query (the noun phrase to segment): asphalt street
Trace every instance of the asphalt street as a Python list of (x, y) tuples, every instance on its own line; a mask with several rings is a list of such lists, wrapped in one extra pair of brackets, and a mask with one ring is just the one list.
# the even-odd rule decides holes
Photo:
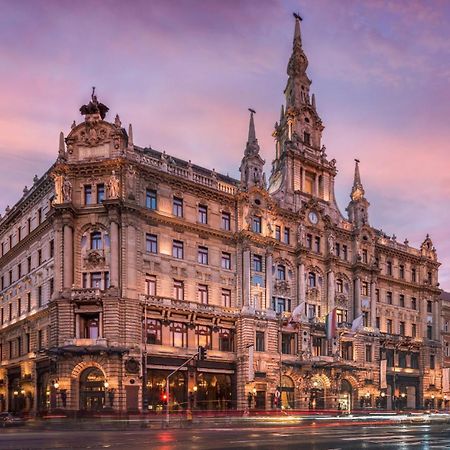
[(329, 425), (319, 423), (314, 425), (264, 428), (219, 428), (215, 427), (198, 429), (134, 430), (103, 431), (95, 430), (52, 430), (0, 429), (0, 449), (16, 450), (43, 449), (130, 449), (136, 450), (157, 449), (161, 450), (184, 449), (270, 449), (325, 449), (329, 450), (352, 449), (450, 449), (450, 424), (371, 425), (367, 426), (355, 425)]

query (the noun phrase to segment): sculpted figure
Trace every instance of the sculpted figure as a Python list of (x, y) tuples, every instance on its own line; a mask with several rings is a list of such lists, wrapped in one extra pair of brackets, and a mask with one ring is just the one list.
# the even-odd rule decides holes
[(305, 228), (302, 222), (298, 225), (297, 232), (297, 243), (303, 245), (305, 241)]
[(120, 181), (116, 174), (114, 170), (113, 169), (112, 174), (112, 175), (108, 183), (108, 198), (115, 199), (113, 198), (118, 198), (120, 194)]
[(62, 191), (63, 203), (70, 203), (72, 200), (72, 186), (71, 182), (67, 179), (64, 179), (62, 187)]
[(335, 238), (333, 234), (331, 232), (330, 235), (328, 237), (328, 248), (330, 256), (335, 254)]

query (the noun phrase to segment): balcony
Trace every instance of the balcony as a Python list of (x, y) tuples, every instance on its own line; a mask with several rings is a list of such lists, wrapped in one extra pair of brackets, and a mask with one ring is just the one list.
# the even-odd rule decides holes
[(104, 292), (97, 288), (85, 288), (81, 289), (71, 289), (71, 300), (79, 302), (94, 302), (100, 300)]
[(73, 339), (69, 339), (64, 342), (64, 346), (90, 347), (94, 346), (107, 347), (107, 340), (104, 338), (91, 339), (89, 338), (75, 338)]
[(222, 316), (235, 317), (239, 314), (239, 310), (237, 308), (223, 307), (217, 305), (205, 304), (183, 300), (179, 300), (172, 298), (158, 296), (142, 295), (141, 298), (142, 303), (147, 306), (157, 306), (169, 309), (175, 309), (181, 311), (185, 311), (203, 313)]

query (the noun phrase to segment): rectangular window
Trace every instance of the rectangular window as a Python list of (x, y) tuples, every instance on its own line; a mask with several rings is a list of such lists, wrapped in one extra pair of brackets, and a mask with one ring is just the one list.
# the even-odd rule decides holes
[(152, 275), (147, 275), (146, 278), (145, 283), (145, 287), (146, 295), (152, 295), (152, 296), (156, 295), (156, 276)]
[(32, 303), (31, 302), (31, 292), (28, 292), (27, 295), (27, 312), (30, 312), (31, 310)]
[(336, 312), (337, 322), (338, 324), (347, 322), (347, 310), (341, 309), (337, 309)]
[(54, 280), (52, 277), (49, 281), (49, 285), (50, 299), (51, 299), (54, 293)]
[(428, 325), (427, 328), (427, 339), (431, 340), (433, 337), (433, 329), (431, 325)]
[(432, 313), (433, 311), (432, 305), (432, 301), (428, 300), (427, 303), (427, 311), (428, 313)]
[(315, 246), (314, 250), (316, 251), (314, 252), (320, 253), (320, 237), (316, 236), (314, 240)]
[(157, 191), (155, 190), (147, 189), (146, 192), (146, 208), (153, 210), (156, 210), (157, 208)]
[(388, 334), (392, 334), (392, 319), (387, 319), (386, 322), (386, 331)]
[(292, 354), (294, 349), (294, 334), (292, 333), (282, 333), (282, 339), (281, 346), (282, 346), (281, 350), (283, 354)]
[(38, 350), (42, 350), (44, 347), (44, 336), (43, 331), (44, 330), (40, 329), (37, 334), (37, 344)]
[(346, 360), (353, 360), (353, 343), (351, 342), (342, 342), (342, 358)]
[(38, 226), (39, 225), (42, 223), (43, 216), (42, 212), (42, 208), (39, 208), (37, 211)]
[(411, 326), (411, 335), (414, 339), (417, 335), (417, 330), (416, 325), (414, 322)]
[(414, 310), (418, 309), (417, 308), (417, 301), (415, 297), (412, 297), (411, 300), (411, 308)]
[(26, 234), (30, 234), (31, 232), (31, 218), (30, 216), (27, 220), (27, 225), (28, 233)]
[(400, 368), (405, 368), (407, 367), (406, 362), (406, 352), (402, 351), (401, 350), (398, 354), (398, 364)]
[(307, 234), (306, 237), (306, 246), (307, 248), (312, 250), (312, 243), (313, 241), (312, 236), (311, 234)]
[(365, 350), (365, 358), (366, 362), (372, 363), (372, 345), (366, 345)]
[(379, 329), (380, 329), (380, 317), (376, 317), (376, 328)]
[(90, 205), (92, 202), (92, 186), (90, 185), (85, 185), (84, 188), (84, 204), (86, 205)]
[(386, 271), (387, 275), (392, 276), (392, 263), (391, 261), (387, 261), (386, 264)]
[(231, 227), (231, 220), (230, 213), (226, 212), (222, 212), (221, 224), (221, 228), (224, 230), (229, 231)]
[(20, 242), (22, 238), (22, 229), (20, 225), (18, 228), (18, 241)]
[(405, 307), (405, 296), (402, 294), (400, 294), (399, 297), (399, 306), (401, 307)]
[(102, 203), (105, 198), (105, 185), (103, 184), (98, 184), (97, 187), (97, 204), (98, 204)]
[(386, 294), (386, 303), (390, 305), (392, 305), (392, 292), (388, 291)]
[(262, 221), (261, 217), (257, 216), (254, 216), (252, 222), (252, 231), (256, 233), (261, 233), (262, 231)]
[(147, 318), (146, 331), (146, 340), (147, 344), (160, 345), (161, 343), (161, 329), (162, 331), (161, 321), (154, 319)]
[(211, 349), (211, 327), (202, 325), (198, 325), (196, 326), (197, 346), (202, 346), (206, 348)]
[(202, 224), (207, 224), (208, 222), (208, 210), (207, 206), (203, 205), (199, 205), (198, 208), (198, 222)]
[(146, 251), (149, 253), (157, 254), (158, 252), (158, 242), (157, 235), (153, 234), (148, 234), (147, 232), (146, 237)]
[(417, 280), (417, 275), (416, 268), (412, 268), (411, 271), (411, 280), (412, 282), (416, 282)]
[(284, 265), (278, 265), (277, 268), (277, 274), (276, 278), (279, 280), (286, 280), (286, 269)]
[(174, 298), (178, 300), (184, 300), (184, 282), (179, 280), (174, 280)]
[(401, 336), (405, 336), (405, 322), (401, 321), (399, 324), (399, 333)]
[(198, 287), (198, 301), (203, 304), (208, 304), (208, 287), (207, 285), (199, 284)]
[(38, 265), (39, 267), (42, 263), (42, 251), (40, 248), (38, 251)]
[(219, 350), (222, 351), (229, 352), (234, 351), (234, 331), (230, 329), (222, 328), (219, 331)]
[(260, 352), (264, 352), (265, 350), (265, 332), (263, 331), (256, 331), (255, 342), (255, 351)]
[(342, 248), (342, 255), (344, 260), (347, 260), (348, 258), (348, 250), (347, 245), (343, 245)]
[(186, 348), (188, 345), (187, 340), (188, 336), (187, 329), (187, 325), (183, 323), (173, 322), (170, 327), (171, 335), (171, 343), (173, 347), (182, 348)]
[(435, 368), (435, 355), (430, 355), (430, 369), (434, 370)]
[(281, 297), (273, 297), (272, 302), (272, 309), (274, 310), (278, 313), (286, 312), (291, 310), (291, 303), (290, 299), (286, 299)]
[(405, 274), (405, 270), (404, 265), (400, 265), (399, 268), (399, 278), (404, 279)]
[(183, 259), (184, 257), (184, 245), (182, 241), (175, 240), (173, 241), (172, 252), (172, 256), (175, 258), (179, 259)]
[(19, 263), (17, 267), (18, 280), (19, 279), (22, 277), (22, 265)]
[(30, 273), (32, 268), (32, 263), (31, 256), (28, 256), (27, 259), (27, 273)]
[(90, 234), (91, 242), (90, 241), (91, 247), (89, 247), (93, 250), (98, 250), (102, 249), (102, 235), (100, 231), (95, 231)]
[(221, 266), (223, 269), (230, 270), (231, 268), (231, 255), (230, 253), (222, 252)]
[(92, 272), (90, 275), (90, 287), (96, 289), (101, 289), (102, 281), (102, 273), (100, 272)]
[(109, 289), (110, 287), (110, 276), (108, 271), (104, 272), (104, 287), (105, 289)]
[(43, 302), (42, 287), (43, 286), (39, 286), (38, 289), (38, 307), (42, 307)]
[(54, 240), (51, 240), (49, 244), (49, 257), (52, 258), (54, 257), (54, 248), (55, 250), (54, 244)]
[(261, 255), (253, 255), (253, 270), (256, 272), (262, 272), (263, 268), (263, 264), (262, 257)]
[(225, 307), (231, 307), (231, 290), (227, 289), (222, 289), (222, 305)]
[(363, 281), (361, 284), (361, 295), (366, 296), (370, 295), (369, 294), (369, 286), (368, 282)]
[(198, 249), (198, 262), (199, 264), (208, 265), (208, 249), (207, 247), (199, 246)]
[(419, 354), (417, 353), (411, 353), (411, 368), (414, 369), (419, 369)]
[(284, 229), (284, 243), (286, 244), (290, 244), (290, 229), (286, 227)]
[(366, 311), (365, 311), (362, 313), (363, 317), (363, 325), (364, 327), (368, 327), (369, 325), (369, 313)]
[(19, 297), (17, 300), (17, 307), (18, 317), (20, 317), (22, 312), (21, 298)]
[(276, 225), (275, 228), (275, 239), (279, 241), (281, 240), (281, 227), (278, 225)]
[(335, 243), (335, 253), (337, 257), (338, 257), (342, 256), (340, 254), (340, 245), (339, 243)]
[(380, 300), (380, 290), (378, 289), (375, 290), (376, 302), (379, 302)]
[(173, 200), (173, 215), (179, 217), (183, 217), (183, 199), (178, 197), (174, 197)]
[(30, 353), (31, 349), (31, 344), (30, 333), (26, 333), (25, 336), (25, 348), (26, 353)]

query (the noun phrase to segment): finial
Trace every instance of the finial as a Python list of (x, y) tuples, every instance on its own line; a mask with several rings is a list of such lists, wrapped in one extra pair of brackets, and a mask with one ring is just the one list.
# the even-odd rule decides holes
[(358, 165), (360, 162), (360, 160), (355, 158), (354, 160)]
[(303, 20), (299, 13), (294, 12), (293, 15), (295, 19), (301, 21)]
[(92, 92), (91, 97), (92, 101), (96, 101), (94, 100), (95, 98), (95, 86), (92, 87)]
[(250, 112), (249, 132), (248, 133), (248, 145), (256, 142), (256, 135), (253, 116), (255, 114), (255, 110), (251, 108), (247, 108)]
[(62, 131), (60, 132), (59, 141), (59, 156), (62, 157), (64, 156), (65, 152), (65, 146), (64, 135)]
[(25, 196), (28, 192), (29, 191), (27, 186), (25, 185), (24, 189), (23, 190), (23, 195)]
[(37, 175), (36, 173), (35, 176), (33, 178), (33, 184), (36, 184), (39, 180), (38, 176)]
[(313, 92), (312, 97), (312, 107), (315, 111), (316, 108), (316, 104), (315, 95)]
[(128, 135), (128, 146), (129, 148), (133, 148), (133, 134), (132, 125), (130, 122), (129, 126)]
[(120, 118), (118, 114), (116, 114), (114, 123), (116, 127), (121, 128), (121, 123)]
[(256, 113), (256, 111), (254, 109), (250, 108), (248, 108), (248, 109), (252, 115)]
[(75, 119), (71, 125), (71, 129), (74, 129), (76, 126), (76, 122)]

